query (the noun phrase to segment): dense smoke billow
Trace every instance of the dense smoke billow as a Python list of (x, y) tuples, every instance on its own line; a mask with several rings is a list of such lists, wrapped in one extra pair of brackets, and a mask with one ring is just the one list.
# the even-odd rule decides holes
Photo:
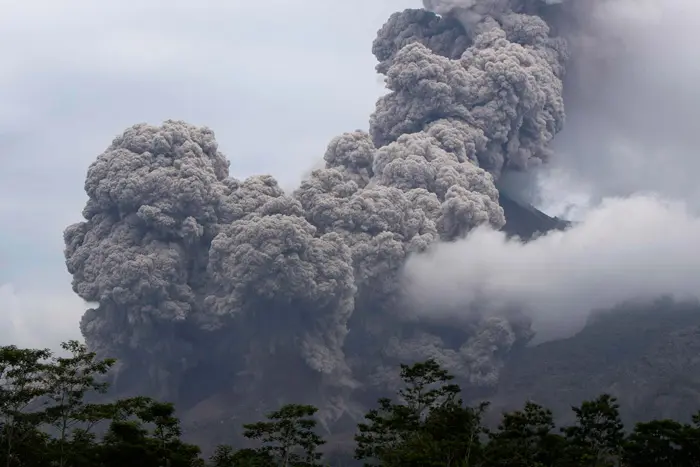
[[(561, 321), (553, 302), (591, 293), (597, 282), (557, 279), (545, 284), (549, 270), (576, 264), (582, 250), (607, 240), (599, 225), (605, 214), (594, 215), (569, 232), (553, 234), (526, 245), (505, 239), (497, 232), (506, 222), (496, 186), (508, 173), (529, 173), (554, 160), (553, 139), (564, 128), (567, 64), (576, 62), (581, 38), (589, 34), (587, 17), (600, 2), (524, 0), (424, 0), (425, 8), (394, 13), (379, 31), (372, 48), (389, 92), (378, 100), (367, 129), (341, 134), (329, 143), (322, 167), (310, 173), (295, 191), (286, 194), (271, 176), (234, 179), (210, 129), (170, 120), (159, 126), (135, 125), (116, 138), (89, 168), (85, 187), (89, 200), (83, 212), (84, 220), (65, 231), (67, 264), (77, 295), (98, 305), (85, 313), (80, 327), (91, 348), (122, 359), (121, 377), (170, 391), (168, 397), (178, 397), (178, 387), (211, 360), (225, 361), (228, 367), (216, 377), (233, 388), (255, 388), (259, 391), (293, 390), (269, 384), (269, 374), (294, 371), (306, 389), (320, 387), (313, 395), (325, 421), (333, 421), (352, 409), (346, 395), (359, 386), (393, 384), (395, 363), (432, 357), (476, 386), (493, 386), (507, 352), (533, 338), (532, 319)], [(619, 262), (634, 256), (629, 247), (657, 247), (669, 263), (677, 258), (667, 242), (645, 244), (642, 236), (619, 251)], [(632, 285), (608, 296), (601, 304), (629, 298), (652, 279), (634, 276)], [(406, 270), (423, 306), (405, 309)], [(666, 288), (675, 277), (671, 275), (646, 292), (687, 292), (685, 286)], [(590, 277), (600, 273), (603, 262), (568, 277)], [(625, 246), (619, 228), (610, 247)], [(563, 287), (547, 302), (546, 289)], [(517, 283), (521, 273), (532, 282)], [(618, 216), (619, 204), (607, 209)], [(575, 309), (576, 318), (589, 311)]]

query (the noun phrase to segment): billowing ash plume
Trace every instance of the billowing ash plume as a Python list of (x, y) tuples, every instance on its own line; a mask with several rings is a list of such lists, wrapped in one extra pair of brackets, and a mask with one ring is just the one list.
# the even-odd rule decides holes
[[(441, 18), (419, 9), (394, 14), (379, 33), (373, 48), (382, 62), (378, 68), (387, 74), (386, 85), (392, 92), (380, 99), (370, 123), (375, 145), (385, 145), (408, 133), (429, 132), (430, 124), (441, 118), (456, 138), (464, 142), (473, 152), (479, 164), (498, 178), (503, 169), (526, 169), (547, 161), (552, 153), (548, 146), (555, 134), (562, 128), (564, 119), (562, 74), (567, 57), (566, 44), (560, 39), (549, 37), (549, 26), (539, 17), (515, 13), (504, 5), (495, 19), (491, 15), (478, 22), (465, 20), (463, 27), (451, 17)], [(450, 50), (456, 33), (431, 36), (432, 30), (441, 31), (449, 27), (463, 31), (459, 44), (470, 44), (463, 50)], [(428, 2), (439, 12), (453, 11), (443, 2)], [(436, 37), (447, 37), (451, 42), (443, 45)], [(479, 11), (459, 7), (455, 13)], [(407, 28), (415, 38), (411, 41), (405, 37)]]
[[(349, 248), (337, 234), (317, 235), (317, 228), (307, 222), (299, 202), (285, 195), (271, 176), (256, 177), (240, 182), (228, 176), (228, 163), (219, 150), (212, 131), (169, 120), (160, 127), (137, 125), (125, 131), (90, 167), (85, 185), (89, 200), (83, 213), (86, 221), (69, 227), (65, 233), (67, 265), (74, 278), (74, 289), (83, 299), (99, 303), (99, 307), (86, 313), (81, 323), (82, 331), (91, 346), (120, 356), (125, 349), (145, 349), (158, 361), (173, 351), (169, 348), (179, 329), (190, 325), (205, 330), (217, 329), (243, 315), (268, 314), (269, 319), (288, 321), (302, 327), (298, 336), (290, 337), (291, 328), (270, 336), (273, 341), (292, 340), (311, 368), (326, 374), (344, 370), (342, 345), (355, 291)], [(164, 339), (165, 328), (172, 334)]]
[[(81, 327), (89, 346), (122, 359), (134, 374), (147, 375), (154, 386), (175, 386), (203, 361), (220, 358), (231, 367), (233, 385), (275, 363), (261, 354), (295, 355), (305, 363), (309, 383), (349, 388), (376, 380), (386, 362), (435, 357), (477, 386), (495, 383), (503, 357), (512, 346), (532, 337), (527, 323), (517, 311), (503, 309), (487, 316), (474, 305), (461, 325), (434, 322), (425, 326), (401, 311), (400, 274), (409, 254), (426, 251), (433, 244), (458, 240), (477, 227), (502, 228), (505, 220), (495, 183), (504, 171), (524, 171), (550, 160), (549, 144), (564, 122), (562, 79), (568, 54), (565, 41), (552, 35), (549, 24), (534, 14), (543, 2), (426, 1), (427, 9), (412, 9), (393, 14), (378, 33), (373, 48), (389, 92), (378, 101), (367, 131), (348, 132), (332, 140), (324, 157), (325, 167), (312, 172), (291, 195), (285, 194), (271, 176), (260, 176), (241, 181), (229, 177), (229, 165), (210, 130), (171, 120), (158, 127), (141, 124), (125, 130), (89, 168), (85, 187), (89, 200), (83, 213), (85, 220), (65, 231), (67, 265), (77, 294), (99, 306), (86, 312)], [(331, 392), (318, 404), (337, 405), (342, 397)], [(336, 418), (342, 410), (325, 406), (324, 413)], [(291, 370), (280, 366), (270, 373)]]

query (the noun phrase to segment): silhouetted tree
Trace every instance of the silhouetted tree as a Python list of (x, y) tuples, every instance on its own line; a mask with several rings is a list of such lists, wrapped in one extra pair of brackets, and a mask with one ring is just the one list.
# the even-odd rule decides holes
[(355, 437), (356, 442), (355, 459), (366, 461), (365, 465), (397, 466), (440, 465), (454, 466), (477, 461), (481, 455), (481, 417), (487, 405), (483, 404), (476, 408), (466, 407), (459, 396), (461, 391), (458, 385), (451, 383), (454, 377), (432, 360), (412, 365), (401, 365), (401, 377), (405, 385), (398, 393), (398, 402), (386, 398), (378, 399), (379, 408), (370, 410), (365, 416), (367, 422), (358, 424), (358, 433)]
[(487, 466), (525, 467), (536, 466), (553, 466), (561, 459), (565, 446), (565, 441), (563, 437), (554, 433), (555, 427), (551, 411), (541, 406), (531, 402), (527, 402), (523, 410), (505, 413), (497, 431), (489, 432), (489, 442), (486, 450)]
[(617, 465), (621, 456), (624, 445), (624, 426), (620, 418), (617, 399), (607, 394), (603, 394), (594, 400), (583, 402), (580, 407), (572, 407), (576, 417), (576, 424), (562, 429), (567, 441), (567, 460), (581, 467), (605, 467)]
[(45, 414), (41, 408), (30, 406), (39, 398), (46, 395), (48, 391), (44, 380), (47, 361), (52, 355), (49, 350), (20, 349), (15, 346), (5, 346), (0, 348), (0, 440), (2, 444), (0, 453), (3, 463), (6, 467), (25, 464), (18, 456), (26, 456), (34, 449), (44, 452), (46, 439), (37, 429), (45, 419)]
[[(616, 398), (606, 394), (573, 408), (576, 422), (557, 433), (551, 411), (532, 402), (526, 403), (522, 410), (504, 413), (497, 430), (486, 430), (481, 422), (488, 403), (472, 407), (463, 403), (459, 386), (453, 383), (453, 377), (433, 360), (401, 366), (403, 385), (394, 397), (378, 399), (378, 408), (369, 411), (364, 422), (357, 425), (355, 458), (369, 465), (392, 467), (444, 466), (453, 467), (700, 467), (700, 413), (693, 416), (690, 424), (665, 419), (639, 423), (626, 437)], [(0, 467), (204, 467), (200, 448), (181, 440), (182, 430), (173, 405), (144, 397), (134, 397), (101, 404), (87, 402), (87, 394), (105, 392), (108, 386), (100, 381), (114, 363), (111, 359), (100, 360), (82, 344), (71, 340), (62, 346), (71, 355), (57, 358), (48, 350), (21, 349), (14, 346), (0, 347)], [(215, 467), (314, 467), (323, 465), (319, 448), (326, 442), (315, 432), (317, 408), (308, 405), (288, 404), (270, 413), (265, 421), (244, 425), (244, 437), (260, 442), (260, 448), (238, 450), (226, 445), (218, 446), (208, 465)], [(103, 421), (107, 428), (104, 436), (97, 436), (94, 428)]]
[[(308, 405), (289, 404), (267, 415), (267, 421), (244, 425), (244, 437), (262, 442), (262, 446), (257, 452), (264, 457), (272, 460), (272, 465), (277, 465), (285, 467), (307, 467), (318, 466), (322, 455), (317, 449), (326, 442), (314, 432), (317, 422), (312, 418), (318, 409)], [(250, 458), (260, 462), (262, 457), (255, 457), (250, 453)]]
[(56, 450), (55, 459), (59, 467), (64, 467), (71, 456), (79, 454), (70, 451), (69, 447), (83, 448), (87, 439), (82, 432), (74, 442), (69, 442), (75, 428), (81, 425), (88, 425), (82, 429), (88, 432), (97, 423), (108, 418), (111, 414), (108, 409), (109, 405), (88, 404), (85, 400), (86, 395), (90, 393), (104, 394), (108, 387), (108, 383), (98, 382), (98, 378), (106, 374), (116, 361), (112, 359), (97, 360), (95, 353), (89, 351), (85, 345), (73, 340), (61, 344), (62, 349), (70, 353), (70, 357), (54, 357), (50, 363), (45, 366), (44, 381), (46, 392), (44, 397), (45, 417), (44, 422), (56, 429), (58, 433), (54, 443)]

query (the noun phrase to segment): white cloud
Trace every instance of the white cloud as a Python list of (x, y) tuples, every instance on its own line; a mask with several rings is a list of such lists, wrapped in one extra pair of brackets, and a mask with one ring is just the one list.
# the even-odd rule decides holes
[(438, 245), (428, 253), (412, 257), (406, 266), (407, 292), (419, 310), (430, 310), (432, 316), (458, 316), (469, 311), (470, 305), (487, 303), (494, 310), (511, 303), (526, 307), (526, 312), (533, 318), (539, 341), (566, 337), (581, 329), (592, 310), (610, 308), (626, 300), (653, 299), (664, 294), (681, 299), (700, 297), (700, 217), (691, 214), (683, 202), (665, 200), (654, 196), (635, 196), (628, 198), (608, 199), (584, 215), (580, 222), (565, 232), (552, 232), (526, 244), (507, 240), (502, 233), (486, 229), (476, 230), (463, 240)]

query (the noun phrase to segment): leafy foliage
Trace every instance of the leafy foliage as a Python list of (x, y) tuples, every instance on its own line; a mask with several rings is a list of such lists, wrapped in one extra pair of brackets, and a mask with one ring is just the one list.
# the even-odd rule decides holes
[[(22, 349), (12, 346), (0, 347), (0, 467), (205, 467), (313, 467), (325, 465), (320, 450), (326, 442), (316, 431), (316, 407), (296, 404), (285, 405), (267, 415), (266, 420), (243, 425), (244, 436), (258, 447), (237, 449), (226, 445), (219, 446), (207, 463), (202, 457), (200, 448), (182, 441), (182, 432), (174, 405), (144, 397), (127, 398), (101, 404), (88, 402), (92, 394), (103, 394), (109, 389), (103, 381), (115, 361), (110, 359), (100, 360), (82, 344), (71, 340), (62, 346), (69, 357), (56, 357), (49, 350)], [(691, 424), (668, 420), (655, 420), (638, 424), (627, 433), (620, 419), (618, 399), (606, 394), (572, 408), (576, 421), (571, 425), (556, 429), (551, 410), (529, 401), (521, 410), (504, 413), (497, 429), (489, 430), (482, 424), (487, 402), (472, 407), (464, 403), (459, 386), (453, 383), (454, 378), (433, 360), (400, 366), (403, 385), (394, 397), (378, 399), (377, 407), (368, 411), (356, 434), (355, 459), (369, 466), (540, 467), (693, 467), (700, 466), (700, 412), (693, 416)]]
[(398, 391), (400, 402), (394, 402), (387, 398), (379, 399), (379, 408), (370, 410), (366, 416), (367, 422), (358, 424), (359, 433), (355, 437), (357, 445), (355, 455), (356, 459), (365, 461), (365, 465), (407, 466), (416, 465), (456, 465), (479, 456), (478, 441), (481, 430), (481, 415), (486, 408), (485, 404), (475, 409), (465, 406), (459, 397), (460, 387), (450, 382), (455, 378), (443, 369), (433, 360), (411, 365), (401, 365), (401, 377), (406, 386)]
[(326, 442), (313, 431), (317, 423), (312, 417), (318, 410), (314, 407), (306, 405), (289, 404), (284, 406), (279, 410), (268, 414), (268, 421), (244, 425), (244, 436), (250, 439), (259, 440), (264, 444), (257, 452), (258, 458), (270, 461), (275, 465), (299, 467), (311, 467), (319, 465), (318, 462), (322, 455), (317, 449)]
[(555, 426), (551, 411), (531, 402), (527, 402), (523, 410), (504, 414), (503, 419), (497, 430), (489, 433), (489, 441), (486, 447), (486, 457), (488, 465), (499, 466), (545, 466), (556, 465), (557, 460), (563, 456), (565, 445), (564, 438), (554, 433)]

